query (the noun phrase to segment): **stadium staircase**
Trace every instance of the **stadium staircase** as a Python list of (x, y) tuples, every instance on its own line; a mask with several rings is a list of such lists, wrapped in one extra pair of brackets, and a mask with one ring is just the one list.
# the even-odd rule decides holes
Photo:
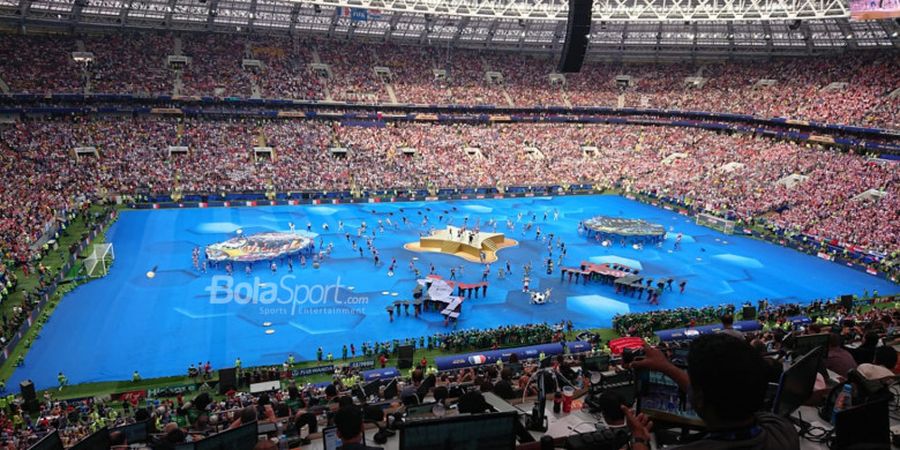
[(504, 86), (503, 88), (502, 86), (501, 92), (507, 103), (509, 107), (515, 107), (515, 105), (511, 97), (508, 93)]
[(257, 146), (262, 147), (267, 147), (267, 139), (264, 131), (261, 127), (257, 133), (256, 142)]
[(180, 70), (175, 70), (174, 73), (173, 86), (173, 90), (172, 95), (176, 97), (181, 95), (181, 91), (183, 90), (183, 86), (182, 71)]
[(0, 93), (7, 94), (11, 93), (10, 92), (9, 86), (7, 84), (1, 77), (0, 79)]
[[(261, 90), (257, 82), (257, 78), (254, 75), (253, 69), (244, 67), (241, 68), (247, 73), (247, 77), (251, 90), (251, 99), (261, 99), (262, 97)], [(252, 46), (250, 42), (245, 42), (244, 53), (243, 59), (255, 59), (253, 52)]]
[(385, 83), (385, 89), (389, 97), (389, 99), (392, 104), (396, 104), (398, 103), (396, 94), (392, 84), (388, 83)]
[[(182, 69), (172, 69), (167, 65), (167, 70), (173, 70), (172, 88), (172, 96), (180, 96), (183, 89)], [(180, 37), (175, 37), (173, 41), (173, 54), (176, 56), (183, 56), (182, 49), (183, 51), (182, 40)], [(183, 132), (183, 126), (179, 129)]]
[(82, 67), (83, 91), (84, 95), (90, 95), (92, 86), (91, 81), (92, 77), (87, 65)]
[[(328, 80), (324, 79), (320, 76), (319, 77), (320, 84), (323, 88), (324, 101), (334, 101), (329, 87), (328, 86)], [(318, 52), (315, 46), (310, 47), (310, 53), (315, 64), (322, 64), (322, 61)]]
[[(91, 94), (91, 81), (92, 77), (88, 65), (81, 65), (82, 86), (83, 92), (86, 96), (87, 95)], [(82, 39), (77, 39), (75, 42), (77, 52), (87, 52), (86, 45)]]

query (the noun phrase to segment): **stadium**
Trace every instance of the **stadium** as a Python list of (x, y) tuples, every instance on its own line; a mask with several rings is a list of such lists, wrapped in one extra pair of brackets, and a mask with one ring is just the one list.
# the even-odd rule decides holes
[(0, 0), (0, 313), (0, 449), (478, 449), (733, 448), (751, 449), (888, 448), (900, 439), (900, 334), (900, 4), (895, 0), (732, 1), (594, 0)]

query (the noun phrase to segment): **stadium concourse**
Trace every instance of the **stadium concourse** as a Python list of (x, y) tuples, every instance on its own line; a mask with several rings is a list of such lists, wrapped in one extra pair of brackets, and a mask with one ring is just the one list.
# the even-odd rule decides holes
[[(673, 53), (653, 62), (591, 57), (579, 73), (555, 74), (556, 54), (429, 44), (433, 17), (424, 15), (420, 45), (306, 33), (299, 38), (293, 24), (278, 33), (173, 31), (173, 1), (152, 31), (128, 27), (129, 10), (154, 9), (145, 3), (117, 11), (117, 31), (80, 25), (99, 5), (77, 1), (70, 18), (43, 18), (35, 33), (29, 11), (47, 9), (38, 2), (0, 2), (0, 23), (18, 31), (0, 34), (0, 305), (6, 397), (0, 398), (0, 450), (71, 447), (181, 449), (330, 448), (336, 435), (348, 450), (364, 442), (405, 449), (429, 448), (415, 439), (416, 414), (426, 415), (423, 435), (439, 436), (471, 412), (503, 424), (453, 438), (501, 442), (496, 449), (562, 447), (579, 448), (577, 427), (588, 423), (609, 448), (683, 445), (687, 448), (815, 448), (861, 438), (881, 447), (890, 437), (886, 402), (898, 371), (896, 294), (900, 265), (900, 59), (894, 21), (882, 25), (886, 44), (806, 51), (805, 57), (692, 58)], [(465, 267), (451, 256), (406, 253), (401, 246), (446, 224), (473, 230), (507, 229), (518, 245), (499, 251), (496, 265), (465, 262), (467, 282), (485, 289), (454, 316), (425, 310), (426, 324), (401, 315), (402, 300), (375, 306), (367, 318), (302, 318), (291, 324), (217, 310), (201, 285), (214, 276), (270, 278), (297, 270), (320, 287), (330, 275), (347, 275), (364, 294), (419, 295), (438, 277), (455, 282)], [(651, 223), (668, 234), (646, 246), (583, 236), (583, 221), (600, 215)], [(239, 261), (236, 248), (267, 231), (290, 243), (286, 228), (305, 230), (303, 252), (261, 262), (262, 269)], [(66, 227), (103, 232), (108, 220), (117, 258), (100, 281), (82, 276), (79, 254), (95, 234), (71, 235)], [(67, 373), (77, 382), (122, 381), (93, 397), (71, 399)], [(141, 373), (163, 377), (190, 357), (190, 377), (178, 386), (141, 378)], [(401, 344), (415, 346), (417, 370), (399, 372)], [(702, 226), (693, 215), (727, 223), (732, 237)], [(845, 396), (867, 417), (879, 417), (864, 434)], [(214, 24), (219, 2), (210, 1), (198, 23)], [(553, 291), (567, 299), (538, 305), (526, 300)], [(218, 243), (223, 257), (214, 265), (202, 249)], [(841, 22), (840, 35), (849, 41), (857, 26)], [(813, 403), (820, 405), (823, 423), (810, 424)], [(260, 299), (256, 290), (230, 307)], [(600, 340), (597, 328), (624, 341)], [(657, 41), (674, 25), (660, 23)], [(461, 202), (466, 191), (483, 198)], [(686, 424), (694, 433), (672, 433)], [(343, 13), (335, 8), (332, 29)]]

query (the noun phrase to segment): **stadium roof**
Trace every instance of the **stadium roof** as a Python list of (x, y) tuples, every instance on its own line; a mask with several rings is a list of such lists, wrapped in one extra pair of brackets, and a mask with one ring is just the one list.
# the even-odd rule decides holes
[[(427, 45), (451, 45), (465, 47), (557, 51), (564, 39), (567, 0), (320, 0), (299, 2), (284, 0), (0, 0), (0, 19), (8, 23), (59, 24), (104, 27), (237, 32), (285, 32), (386, 41), (403, 41)], [(621, 55), (698, 54), (739, 55), (768, 54), (799, 55), (844, 49), (871, 48), (900, 48), (900, 24), (892, 20), (860, 22), (849, 21), (846, 2), (835, 0), (595, 0), (590, 56)]]

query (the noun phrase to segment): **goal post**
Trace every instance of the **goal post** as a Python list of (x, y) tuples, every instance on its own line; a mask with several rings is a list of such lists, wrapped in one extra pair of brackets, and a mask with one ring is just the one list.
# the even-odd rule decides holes
[(108, 269), (115, 257), (113, 244), (109, 243), (94, 244), (92, 253), (85, 259), (84, 265), (86, 274), (90, 277), (96, 277), (105, 275), (108, 273)]
[(733, 234), (734, 231), (735, 221), (719, 217), (705, 213), (701, 213), (696, 216), (696, 223), (699, 225), (714, 229), (727, 234)]

